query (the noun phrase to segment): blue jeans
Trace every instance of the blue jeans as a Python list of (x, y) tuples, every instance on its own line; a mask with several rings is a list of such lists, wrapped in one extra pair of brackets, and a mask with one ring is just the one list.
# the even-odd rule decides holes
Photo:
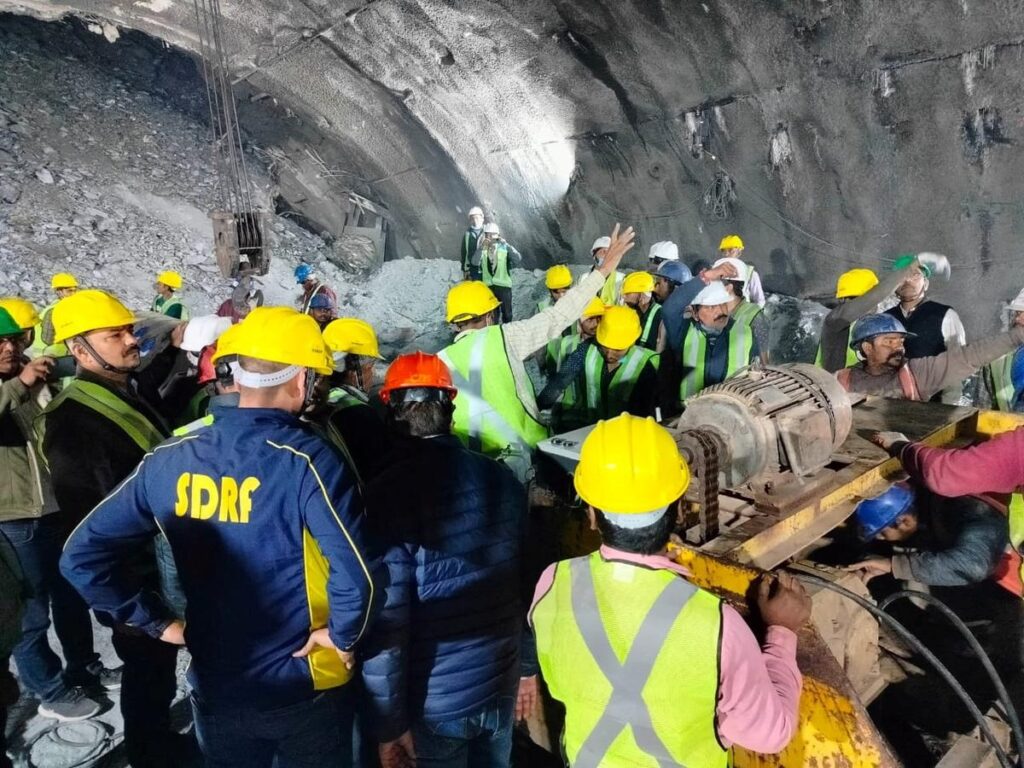
[(321, 693), (310, 699), (274, 710), (257, 710), (239, 706), (212, 711), (193, 693), (192, 705), (196, 734), (208, 768), (342, 768), (351, 768), (354, 698), (352, 687), (348, 685)]
[(476, 714), (439, 723), (431, 724), (420, 721), (413, 724), (412, 731), (418, 768), (506, 768), (510, 765), (514, 722), (515, 697), (499, 697), (487, 705)]
[[(89, 669), (100, 661), (93, 648), (92, 624), (87, 605), (59, 572), (59, 559), (66, 535), (55, 513), (38, 518), (0, 522), (0, 530), (9, 540), (15, 551), (24, 574), (29, 593), (22, 624), (23, 636), (12, 652), (23, 687), (43, 701), (50, 701), (65, 693), (68, 685), (76, 685), (87, 681), (90, 675)], [(61, 660), (48, 644), (47, 633), (50, 625), (51, 605), (54, 626), (67, 663), (66, 671), (63, 676)]]

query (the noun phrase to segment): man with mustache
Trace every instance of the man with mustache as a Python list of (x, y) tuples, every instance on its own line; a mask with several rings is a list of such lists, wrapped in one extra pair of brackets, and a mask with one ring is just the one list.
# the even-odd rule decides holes
[(849, 346), (858, 353), (861, 360), (858, 364), (841, 370), (835, 375), (845, 390), (891, 398), (926, 401), (949, 386), (975, 373), (983, 366), (1024, 344), (1024, 327), (1014, 327), (1008, 332), (965, 345), (951, 345), (947, 351), (933, 356), (908, 359), (904, 340), (912, 336), (898, 319), (888, 314), (866, 315), (855, 324)]

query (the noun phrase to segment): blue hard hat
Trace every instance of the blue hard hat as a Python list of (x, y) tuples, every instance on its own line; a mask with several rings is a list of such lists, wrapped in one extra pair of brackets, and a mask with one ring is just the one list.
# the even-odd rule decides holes
[(297, 283), (301, 284), (313, 274), (313, 267), (307, 264), (299, 264), (294, 271), (294, 275)]
[(309, 303), (309, 309), (334, 309), (334, 303), (329, 296), (321, 292), (312, 297)]
[(686, 265), (678, 261), (665, 261), (660, 264), (655, 274), (679, 285), (680, 285), (692, 279), (692, 274)]
[(915, 495), (913, 489), (906, 483), (900, 482), (892, 485), (888, 490), (876, 497), (860, 501), (855, 510), (855, 516), (860, 529), (860, 534), (863, 540), (873, 539), (880, 531), (894, 523), (899, 516), (907, 512), (911, 507), (914, 501)]
[(911, 338), (916, 335), (907, 331), (901, 322), (894, 316), (887, 314), (871, 314), (863, 317), (855, 323), (850, 339), (850, 345), (851, 349), (857, 350), (862, 342), (878, 335), (898, 333)]

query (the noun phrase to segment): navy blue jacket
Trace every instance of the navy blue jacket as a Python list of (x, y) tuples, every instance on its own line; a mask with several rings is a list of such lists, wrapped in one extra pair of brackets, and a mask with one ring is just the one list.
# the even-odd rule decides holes
[(503, 464), (467, 449), (452, 435), (396, 441), (390, 467), (368, 484), (367, 506), (372, 528), (380, 531), (389, 544), (385, 559), (390, 577), (385, 609), (375, 626), (363, 662), (363, 677), (368, 696), (371, 726), (379, 742), (397, 739), (417, 718), (432, 724), (475, 713), (499, 696), (514, 696), (519, 675), (535, 674), (535, 663), (520, 670), (519, 653), (525, 627), (524, 590), (531, 588), (522, 557), (527, 515), (527, 491)]
[(61, 571), (94, 609), (105, 611), (118, 621), (157, 636), (173, 615), (165, 602), (119, 566), (129, 554), (161, 530), (169, 541), (186, 601), (186, 641), (193, 658), (189, 677), (199, 699), (215, 709), (245, 705), (268, 710), (312, 697), (316, 691), (341, 685), (349, 678), (334, 649), (320, 649), (306, 659), (292, 658), (314, 629), (328, 626), (336, 647), (347, 650), (362, 639), (381, 604), (380, 560), (367, 545), (363, 506), (352, 472), (336, 451), (295, 417), (281, 410), (217, 407), (213, 425), (163, 443), (143, 458), (138, 468), (89, 514), (68, 540), (61, 562)]

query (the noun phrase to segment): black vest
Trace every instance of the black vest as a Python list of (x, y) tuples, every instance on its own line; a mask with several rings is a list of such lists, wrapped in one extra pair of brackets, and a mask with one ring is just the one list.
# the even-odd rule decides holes
[(937, 302), (926, 300), (915, 309), (908, 318), (904, 317), (899, 305), (887, 310), (888, 314), (900, 320), (908, 331), (917, 335), (905, 339), (905, 348), (908, 359), (913, 359), (938, 355), (946, 351), (947, 347), (942, 331), (942, 324), (946, 313), (951, 307)]

